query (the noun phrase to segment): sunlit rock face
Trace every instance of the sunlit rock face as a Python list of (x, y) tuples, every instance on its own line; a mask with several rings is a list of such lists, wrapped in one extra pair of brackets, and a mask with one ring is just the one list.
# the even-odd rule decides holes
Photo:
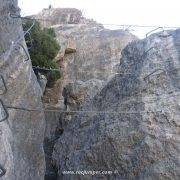
[[(85, 102), (97, 94), (117, 72), (118, 66), (120, 62), (121, 52), (128, 43), (137, 39), (135, 36), (128, 32), (123, 30), (110, 30), (106, 29), (100, 24), (92, 20), (83, 17), (81, 11), (76, 9), (64, 8), (52, 8), (48, 9), (45, 9), (34, 17), (40, 20), (41, 25), (45, 27), (51, 27), (55, 29), (57, 39), (61, 48), (56, 58), (56, 60), (59, 65), (63, 78), (57, 82), (52, 89), (47, 88), (43, 97), (44, 103), (56, 107), (60, 107), (62, 111), (75, 111)], [(61, 116), (60, 121), (66, 121), (62, 123), (68, 123), (74, 113), (66, 113)]]
[[(127, 44), (137, 38), (129, 32), (121, 30), (108, 30), (103, 27), (104, 26), (90, 19), (87, 19), (81, 15), (83, 14), (80, 10), (69, 8), (48, 8), (50, 9), (45, 9), (37, 15), (35, 17), (40, 20), (41, 25), (45, 27), (50, 27), (54, 28), (56, 33), (57, 37), (56, 37), (61, 47), (61, 48), (56, 59), (63, 73), (63, 79), (61, 82), (61, 86), (59, 94), (59, 106), (62, 107), (63, 102), (64, 98), (68, 98), (68, 105), (70, 110), (75, 109), (81, 104), (86, 101), (86, 99), (95, 95), (108, 81), (117, 71), (117, 65), (119, 64), (122, 50)], [(68, 89), (67, 97), (63, 97), (62, 94), (64, 87)]]
[[(70, 88), (68, 87), (71, 86), (71, 89), (76, 89), (76, 93), (70, 90), (70, 97), (74, 96), (77, 100), (79, 95), (78, 94), (82, 94), (85, 99), (91, 97), (97, 93), (114, 75), (117, 71), (117, 67), (120, 61), (122, 49), (130, 42), (136, 39), (133, 35), (129, 33), (122, 30), (107, 30), (97, 24), (93, 25), (83, 24), (85, 25), (66, 25), (55, 27), (57, 35), (58, 40), (61, 44), (61, 50), (58, 58), (57, 56), (57, 61), (61, 63), (60, 65), (64, 75), (64, 87)], [(71, 105), (69, 104), (69, 105), (71, 109)]]
[(40, 18), (40, 22), (43, 27), (48, 27), (61, 24), (82, 24), (86, 23), (93, 24), (95, 23), (95, 21), (91, 19), (87, 19), (84, 17), (83, 16), (81, 11), (77, 9), (73, 8), (46, 8), (48, 9), (43, 9), (40, 13), (34, 16), (35, 18), (36, 16), (39, 20)]
[[(55, 28), (57, 35), (58, 41), (62, 44), (57, 61), (60, 65), (63, 75), (62, 88), (60, 89), (59, 104), (60, 108), (64, 106), (64, 110), (70, 111), (71, 113), (65, 113), (60, 120), (62, 121), (65, 127), (74, 115), (71, 111), (77, 111), (79, 108), (91, 98), (95, 96), (108, 82), (117, 72), (118, 66), (120, 62), (121, 52), (126, 45), (137, 38), (128, 32), (120, 30), (107, 30), (97, 24), (93, 25), (83, 24), (85, 25), (72, 25), (56, 26)], [(69, 52), (70, 49), (75, 51), (74, 52)], [(64, 27), (68, 27), (67, 29)]]
[[(63, 130), (72, 118), (77, 110), (85, 103), (99, 92), (117, 72), (121, 56), (121, 52), (128, 43), (138, 39), (133, 35), (127, 31), (119, 30), (110, 30), (106, 29), (100, 24), (92, 20), (83, 17), (81, 11), (74, 9), (51, 8), (49, 9), (45, 9), (37, 15), (35, 17), (42, 20), (39, 21), (43, 27), (51, 27), (55, 29), (57, 39), (61, 47), (61, 48), (56, 58), (56, 60), (64, 77), (58, 81), (52, 89), (47, 88), (43, 97), (45, 106), (58, 107), (60, 112), (46, 112), (46, 135), (47, 141), (52, 141), (54, 146), (54, 136), (57, 129)], [(48, 168), (47, 173), (48, 175), (52, 174), (52, 168)], [(51, 160), (51, 152), (47, 156), (48, 167), (49, 165), (49, 156)], [(52, 151), (51, 146), (47, 145), (50, 150), (49, 152)]]
[[(8, 91), (4, 94), (1, 93), (0, 98), (6, 107), (9, 114), (9, 117), (4, 121), (0, 123), (0, 164), (6, 171), (5, 175), (0, 178), (0, 179), (5, 180), (43, 180), (44, 178), (45, 165), (43, 148), (44, 130), (45, 125), (44, 120), (44, 114), (42, 109), (41, 96), (41, 90), (33, 71), (30, 60), (26, 62), (27, 56), (24, 50), (19, 44), (22, 44), (27, 50), (24, 40), (22, 28), (20, 19), (14, 19), (9, 16), (9, 13), (20, 15), (16, 0), (0, 0), (0, 73), (3, 77)], [(29, 109), (36, 109), (39, 111), (29, 111), (12, 109), (11, 106)], [(0, 105), (0, 117), (1, 119), (5, 109)], [(0, 86), (1, 92), (4, 86)], [(17, 43), (18, 38), (19, 40), (18, 45)], [(0, 168), (0, 173), (2, 172)]]
[(165, 35), (161, 33), (153, 35), (144, 40), (140, 40), (130, 43), (122, 52), (122, 56), (118, 74), (114, 76), (110, 82), (89, 102), (80, 109), (82, 112), (77, 114), (69, 124), (55, 146), (53, 158), (56, 159), (59, 170), (59, 179), (69, 180), (84, 179), (92, 179), (92, 175), (74, 175), (62, 174), (66, 171), (113, 171), (110, 175), (99, 174), (93, 176), (93, 179), (123, 179), (137, 179), (142, 180), (167, 179), (178, 180), (180, 177), (180, 160), (179, 156), (180, 152), (180, 117), (180, 49), (179, 45), (180, 41), (180, 30), (170, 31)]

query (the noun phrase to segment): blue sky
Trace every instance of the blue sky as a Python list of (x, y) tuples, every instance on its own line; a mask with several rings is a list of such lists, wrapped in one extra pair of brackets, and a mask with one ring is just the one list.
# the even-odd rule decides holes
[(180, 4), (180, 0), (19, 0), (19, 4), (22, 10), (22, 15), (27, 15), (34, 14), (38, 12), (43, 8), (48, 7), (51, 3), (55, 7), (73, 7), (82, 10), (84, 15), (89, 18), (92, 18), (101, 23), (106, 24), (135, 24), (146, 25), (169, 26), (180, 26), (180, 15), (179, 10)]

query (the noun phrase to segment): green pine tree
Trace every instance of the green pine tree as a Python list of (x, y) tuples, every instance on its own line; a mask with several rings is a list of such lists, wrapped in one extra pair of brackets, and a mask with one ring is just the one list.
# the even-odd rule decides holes
[[(58, 43), (55, 38), (56, 36), (54, 29), (50, 28), (46, 28), (42, 29), (39, 23), (40, 22), (36, 22), (34, 26), (31, 31), (32, 45), (32, 46), (29, 50), (30, 58), (31, 56), (32, 64), (33, 66), (37, 66), (45, 68), (49, 68), (56, 69), (58, 68), (58, 66), (54, 60), (60, 48), (59, 44)], [(56, 80), (60, 78), (60, 72), (55, 71), (47, 74), (45, 74), (48, 79), (48, 86), (52, 86)], [(33, 22), (30, 20), (28, 20), (23, 26), (24, 31), (25, 31), (31, 26)], [(30, 40), (28, 36), (25, 37), (26, 41), (28, 47), (30, 44)]]

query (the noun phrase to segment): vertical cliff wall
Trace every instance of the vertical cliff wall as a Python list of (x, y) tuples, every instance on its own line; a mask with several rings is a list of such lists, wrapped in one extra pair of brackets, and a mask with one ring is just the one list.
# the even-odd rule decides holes
[[(0, 178), (6, 180), (39, 180), (44, 179), (44, 172), (45, 166), (43, 149), (44, 119), (44, 114), (42, 110), (41, 93), (36, 77), (32, 70), (31, 61), (24, 61), (28, 59), (28, 54), (26, 54), (27, 48), (25, 44), (21, 23), (21, 19), (17, 18), (12, 18), (9, 14), (14, 14), (19, 15), (20, 11), (17, 5), (17, 0), (0, 0), (0, 73), (3, 77), (8, 91), (5, 94), (1, 93), (0, 98), (6, 107), (9, 114), (9, 117), (4, 121), (0, 123), (0, 165), (6, 170), (6, 174)], [(2, 105), (0, 110), (1, 117), (4, 117), (4, 111)], [(24, 109), (37, 109), (40, 111), (28, 111)], [(1, 92), (3, 92), (4, 85), (3, 87), (1, 80)], [(14, 108), (12, 107), (18, 107), (21, 109)], [(22, 45), (25, 49), (23, 50)]]

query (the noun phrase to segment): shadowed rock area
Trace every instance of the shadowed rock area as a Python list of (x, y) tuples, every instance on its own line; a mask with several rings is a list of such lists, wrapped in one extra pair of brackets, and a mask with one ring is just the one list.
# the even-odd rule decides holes
[[(35, 75), (32, 69), (31, 61), (25, 61), (29, 55), (24, 53), (27, 48), (24, 39), (22, 27), (20, 19), (10, 17), (10, 13), (19, 15), (20, 10), (17, 6), (17, 0), (0, 0), (0, 69), (0, 73), (3, 77), (7, 88), (7, 92), (3, 93), (4, 86), (1, 78), (0, 89), (1, 94), (0, 98), (7, 109), (9, 116), (6, 120), (0, 123), (0, 176), (2, 172), (1, 166), (6, 170), (5, 176), (0, 177), (3, 180), (44, 180), (45, 163), (43, 147), (44, 132), (45, 128), (44, 115), (41, 99), (41, 91)], [(0, 119), (5, 116), (4, 108), (0, 105)], [(21, 108), (30, 109), (37, 109), (40, 111), (26, 111)], [(25, 50), (23, 50), (22, 45), (24, 46)]]
[[(52, 158), (56, 159), (59, 171), (59, 179), (70, 180), (83, 179), (106, 179), (110, 180), (119, 179), (125, 180), (126, 179), (152, 180), (167, 179), (178, 180), (180, 177), (180, 161), (179, 157), (180, 151), (180, 138), (179, 134), (180, 130), (180, 79), (179, 72), (180, 64), (178, 40), (180, 35), (180, 30), (170, 31), (166, 35), (162, 33), (152, 35), (146, 39), (142, 40), (138, 40), (129, 44), (122, 52), (122, 57), (120, 62), (119, 73), (123, 73), (117, 75), (91, 100), (80, 110), (85, 112), (78, 113), (69, 124), (55, 146)], [(99, 174), (94, 176), (88, 175), (73, 175), (63, 174), (64, 171), (72, 171), (76, 172), (77, 170), (82, 171), (113, 171), (110, 175)]]

